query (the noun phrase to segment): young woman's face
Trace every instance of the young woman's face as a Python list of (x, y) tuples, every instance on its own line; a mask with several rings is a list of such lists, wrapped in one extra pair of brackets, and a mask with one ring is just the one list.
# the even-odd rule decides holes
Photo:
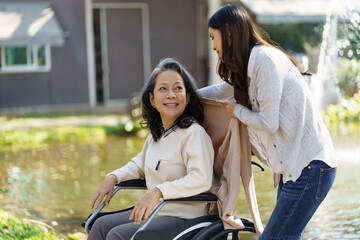
[(217, 52), (218, 55), (221, 60), (222, 57), (222, 42), (221, 31), (218, 29), (214, 29), (210, 27), (209, 28), (209, 34), (213, 44), (212, 49)]
[(162, 72), (157, 76), (155, 85), (153, 93), (149, 93), (150, 101), (153, 106), (154, 104), (160, 115), (165, 129), (166, 129), (172, 126), (174, 122), (178, 117), (182, 115), (186, 107), (189, 97), (186, 92), (184, 82), (180, 74), (175, 71), (171, 70), (167, 70)]

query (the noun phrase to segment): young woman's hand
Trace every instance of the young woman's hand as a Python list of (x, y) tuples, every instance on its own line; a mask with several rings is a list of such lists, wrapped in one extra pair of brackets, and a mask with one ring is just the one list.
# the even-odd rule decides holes
[(141, 223), (142, 218), (145, 223), (154, 208), (158, 203), (160, 198), (164, 197), (163, 196), (161, 192), (158, 188), (155, 187), (155, 188), (151, 190), (137, 202), (129, 218), (129, 220), (133, 220), (134, 218), (134, 223), (137, 225), (141, 224)]
[(114, 190), (114, 185), (115, 185), (117, 181), (117, 177), (114, 175), (110, 175), (106, 177), (106, 178), (93, 195), (91, 203), (91, 208), (98, 208), (98, 207), (105, 196), (107, 196), (106, 201), (105, 199), (105, 204), (108, 205), (110, 201), (112, 194)]
[(225, 101), (227, 102), (224, 102), (225, 107), (227, 112), (230, 117), (237, 117), (233, 114), (234, 110), (235, 106), (236, 106), (236, 102), (229, 101)]

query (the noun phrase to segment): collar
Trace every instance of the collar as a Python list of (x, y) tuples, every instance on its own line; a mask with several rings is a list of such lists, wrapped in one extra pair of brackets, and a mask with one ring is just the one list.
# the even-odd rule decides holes
[(252, 79), (253, 79), (254, 69), (255, 60), (260, 49), (260, 47), (263, 45), (255, 45), (252, 49), (250, 53), (248, 64), (247, 73), (249, 78)]
[(176, 125), (174, 125), (166, 130), (165, 132), (163, 128), (162, 127), (163, 133), (163, 138), (167, 137), (168, 135), (175, 131), (178, 127), (177, 123)]

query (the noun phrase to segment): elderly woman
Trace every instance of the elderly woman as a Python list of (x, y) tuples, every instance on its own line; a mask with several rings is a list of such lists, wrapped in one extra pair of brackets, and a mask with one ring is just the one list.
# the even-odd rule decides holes
[[(145, 124), (149, 129), (150, 133), (145, 142), (142, 151), (127, 164), (121, 168), (110, 173), (99, 187), (93, 196), (91, 206), (97, 208), (103, 198), (107, 196), (105, 202), (109, 203), (115, 184), (125, 180), (144, 178), (147, 184), (148, 192), (137, 202), (134, 209), (119, 213), (101, 217), (94, 224), (88, 239), (130, 239), (136, 231), (148, 218), (151, 212), (161, 199), (169, 199), (192, 196), (209, 190), (212, 182), (212, 170), (214, 154), (211, 139), (200, 124), (204, 118), (204, 112), (202, 104), (195, 87), (193, 78), (181, 64), (173, 59), (163, 59), (153, 71), (142, 97), (143, 109)], [(205, 214), (205, 203), (172, 203), (164, 206), (146, 229), (161, 229), (177, 225), (187, 219), (201, 216)]]

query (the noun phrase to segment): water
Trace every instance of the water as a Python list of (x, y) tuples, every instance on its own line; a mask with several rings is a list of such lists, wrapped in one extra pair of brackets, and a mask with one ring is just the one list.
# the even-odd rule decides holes
[[(118, 138), (111, 138), (103, 145), (90, 145), (72, 144), (60, 146), (56, 145), (50, 146), (47, 150), (12, 153), (0, 153), (0, 205), (2, 209), (8, 210), (20, 217), (41, 221), (54, 228), (57, 232), (65, 235), (76, 232), (85, 232), (80, 224), (91, 212), (89, 207), (91, 196), (109, 171), (123, 165), (141, 150), (144, 139), (132, 137), (122, 137)], [(304, 235), (304, 239), (360, 239), (360, 210), (358, 202), (360, 198), (360, 180), (358, 176), (358, 170), (360, 166), (360, 134), (348, 134), (344, 136), (341, 132), (333, 131), (333, 136), (339, 163), (338, 174), (332, 190), (309, 224)], [(255, 181), (260, 212), (264, 225), (268, 220), (275, 204), (276, 191), (272, 186), (272, 174), (268, 168), (262, 173), (258, 168), (254, 168)], [(109, 210), (125, 207), (137, 201), (144, 192), (140, 190), (122, 190), (117, 198), (112, 200)], [(237, 214), (246, 217), (250, 216), (242, 188), (237, 206)], [(256, 239), (255, 234), (244, 234), (241, 239)]]

